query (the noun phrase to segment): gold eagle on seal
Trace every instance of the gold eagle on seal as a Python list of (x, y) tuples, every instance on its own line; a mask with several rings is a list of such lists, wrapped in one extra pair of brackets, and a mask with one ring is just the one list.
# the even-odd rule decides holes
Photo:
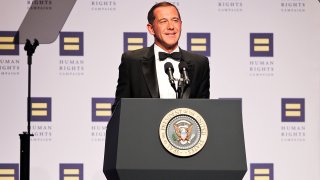
[(192, 133), (192, 129), (193, 125), (192, 124), (187, 126), (179, 126), (178, 124), (174, 124), (174, 126), (175, 132), (178, 137), (177, 141), (178, 141), (182, 144), (186, 144), (188, 142), (189, 144), (191, 139)]

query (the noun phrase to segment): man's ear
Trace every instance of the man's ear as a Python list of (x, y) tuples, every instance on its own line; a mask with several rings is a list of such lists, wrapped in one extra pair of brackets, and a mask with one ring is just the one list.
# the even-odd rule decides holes
[(154, 30), (152, 24), (147, 24), (147, 28), (149, 33), (152, 35), (156, 34), (154, 32)]

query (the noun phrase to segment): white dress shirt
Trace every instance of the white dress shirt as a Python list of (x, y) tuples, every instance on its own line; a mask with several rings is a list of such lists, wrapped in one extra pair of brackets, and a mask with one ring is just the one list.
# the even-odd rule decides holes
[[(176, 94), (169, 81), (168, 75), (165, 73), (164, 64), (167, 62), (171, 62), (173, 66), (174, 70), (174, 71), (173, 75), (175, 79), (179, 79), (180, 77), (180, 75), (178, 67), (179, 61), (177, 61), (171, 58), (168, 58), (162, 61), (159, 60), (159, 52), (166, 52), (154, 43), (154, 49), (156, 65), (157, 77), (159, 89), (160, 98), (165, 99), (174, 99), (176, 98)], [(179, 52), (179, 47), (178, 47), (172, 52)], [(176, 85), (177, 87), (177, 81), (175, 81)]]

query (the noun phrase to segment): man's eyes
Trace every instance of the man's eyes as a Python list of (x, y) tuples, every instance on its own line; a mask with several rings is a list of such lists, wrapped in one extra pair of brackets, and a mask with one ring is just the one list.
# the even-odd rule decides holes
[[(161, 20), (160, 19), (159, 23), (162, 24), (168, 23), (169, 21), (165, 19)], [(180, 21), (180, 19), (173, 19), (170, 21), (177, 23), (181, 22)]]
[(174, 22), (180, 22), (180, 19), (173, 19)]
[(161, 24), (166, 23), (169, 21), (167, 20), (160, 20), (160, 22)]

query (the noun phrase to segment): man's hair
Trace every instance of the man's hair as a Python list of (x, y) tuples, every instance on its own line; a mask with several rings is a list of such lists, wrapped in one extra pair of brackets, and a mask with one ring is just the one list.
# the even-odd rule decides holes
[(147, 20), (148, 18), (148, 23), (151, 24), (153, 24), (154, 20), (155, 20), (154, 11), (156, 8), (161, 7), (166, 7), (170, 6), (174, 7), (177, 11), (180, 19), (181, 19), (180, 13), (178, 9), (174, 4), (164, 1), (164, 2), (157, 3), (149, 10)]

